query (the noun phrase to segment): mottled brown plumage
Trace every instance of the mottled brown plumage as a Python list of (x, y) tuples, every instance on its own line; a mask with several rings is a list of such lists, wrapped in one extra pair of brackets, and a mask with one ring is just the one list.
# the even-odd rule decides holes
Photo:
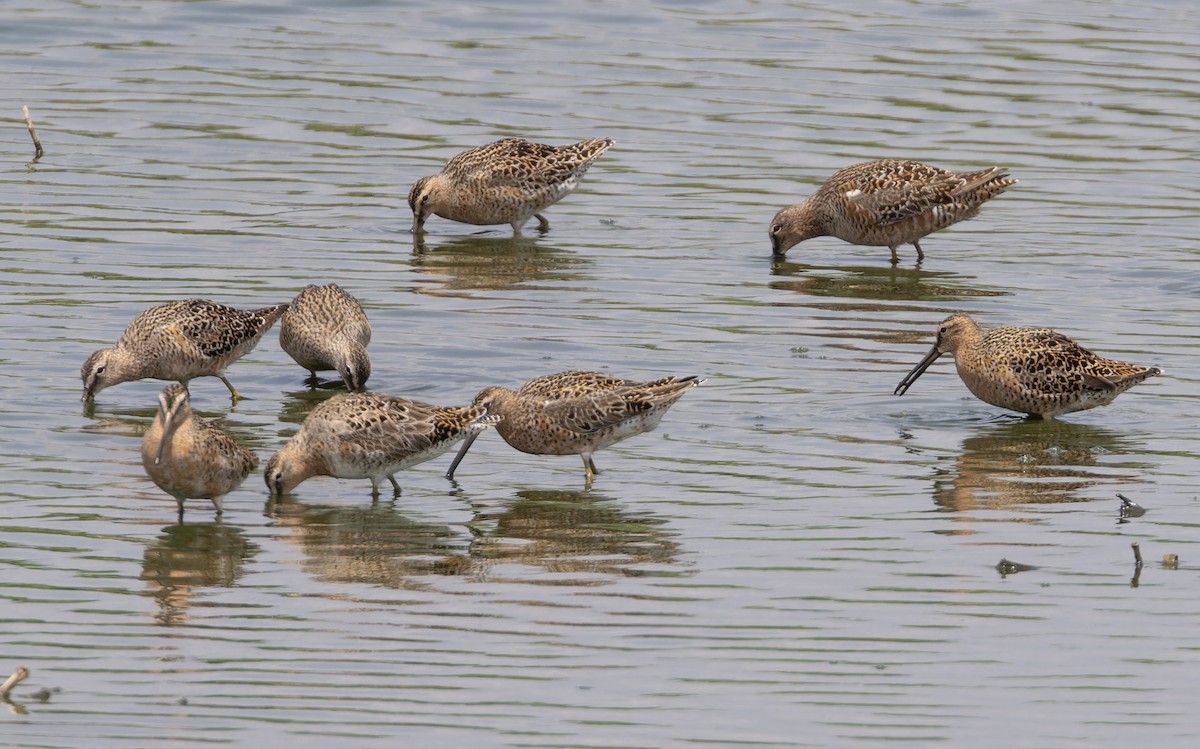
[(1162, 373), (1161, 369), (1103, 358), (1083, 348), (1062, 334), (1047, 328), (996, 327), (985, 331), (969, 316), (959, 313), (946, 318), (938, 328), (936, 342), (930, 351), (897, 386), (894, 394), (902, 395), (938, 357), (945, 353), (953, 354), (958, 375), (973, 394), (989, 404), (1045, 419), (1109, 404), (1121, 393), (1148, 378)]
[(345, 393), (334, 396), (313, 409), (296, 435), (268, 460), (264, 477), (271, 495), (287, 494), (308, 478), (319, 475), (341, 478), (370, 478), (375, 497), (384, 478), (389, 479), (397, 496), (401, 490), (393, 473), (437, 457), (469, 434), (477, 432), (498, 421), (481, 407), (439, 407), (399, 397), (368, 393)]
[(981, 205), (1016, 182), (999, 167), (969, 172), (954, 172), (914, 161), (882, 160), (849, 166), (834, 174), (812, 195), (803, 202), (780, 210), (773, 219), (769, 232), (774, 254), (781, 256), (797, 243), (816, 237), (833, 236), (853, 244), (890, 247), (893, 263), (898, 262), (897, 246), (912, 243), (921, 259), (925, 257), (918, 240), (929, 234), (975, 216)]
[[(593, 372), (571, 371), (537, 378), (528, 382), (515, 392), (501, 387), (491, 387), (479, 392), (473, 403), (500, 417), (496, 429), (509, 445), (523, 452), (541, 455), (580, 455), (584, 462), (586, 479), (590, 482), (597, 471), (591, 455), (598, 450), (635, 435), (655, 429), (668, 409), (687, 391), (704, 381), (695, 377), (669, 377), (647, 382), (624, 380)], [(462, 446), (447, 475), (451, 476), (473, 441), (474, 435)]]
[(282, 304), (251, 311), (239, 310), (199, 298), (157, 305), (142, 312), (132, 320), (114, 347), (99, 350), (90, 355), (81, 370), (84, 400), (91, 400), (101, 390), (119, 383), (147, 378), (178, 381), (186, 385), (191, 379), (203, 376), (216, 376), (225, 384), (235, 401), (241, 396), (223, 374), (226, 368), (254, 348), (288, 306)]
[(334, 282), (324, 286), (308, 285), (292, 302), (280, 321), (279, 339), (281, 348), (315, 377), (317, 371), (337, 370), (349, 390), (362, 389), (370, 376), (371, 367), (367, 349), (372, 333), (370, 323), (357, 300)]
[(141, 450), (144, 469), (156, 485), (176, 499), (181, 520), (186, 498), (210, 498), (218, 514), (223, 513), (222, 497), (239, 486), (250, 472), (258, 466), (258, 459), (253, 453), (237, 444), (233, 437), (212, 422), (193, 414), (188, 391), (183, 384), (173, 383), (164, 388), (159, 395), (159, 407), (154, 422), (144, 435)]
[(546, 231), (550, 225), (540, 212), (575, 190), (593, 161), (614, 144), (605, 137), (563, 146), (552, 146), (519, 139), (505, 139), (459, 153), (448, 162), (440, 173), (419, 179), (411, 189), (407, 200), (414, 215), (412, 231), (419, 234), (428, 215), (434, 214), (450, 220), (477, 225), (511, 224), (515, 235), (520, 235), (522, 226), (532, 217), (538, 218), (540, 231)]

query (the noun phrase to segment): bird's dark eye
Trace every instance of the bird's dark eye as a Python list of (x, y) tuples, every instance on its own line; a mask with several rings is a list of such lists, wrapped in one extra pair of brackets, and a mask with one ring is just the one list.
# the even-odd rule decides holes
[(939, 334), (946, 334), (948, 331), (948, 326), (941, 326), (939, 330)]
[(100, 365), (102, 366), (97, 367), (94, 374), (98, 375), (103, 374), (105, 370), (105, 365)]
[(773, 225), (771, 229), (771, 234), (779, 234), (782, 230), (782, 224), (778, 223)]

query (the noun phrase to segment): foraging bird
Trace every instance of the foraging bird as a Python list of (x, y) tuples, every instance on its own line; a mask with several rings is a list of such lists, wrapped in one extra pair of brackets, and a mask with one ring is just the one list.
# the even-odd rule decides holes
[(903, 395), (930, 365), (944, 353), (953, 354), (959, 377), (974, 395), (989, 404), (1049, 420), (1057, 416), (1109, 404), (1121, 393), (1148, 378), (1162, 373), (1161, 369), (1103, 358), (1081, 347), (1066, 336), (1048, 328), (997, 327), (985, 331), (968, 315), (957, 313), (946, 318), (938, 327), (936, 341), (929, 352), (896, 387), (894, 395)]
[(371, 326), (359, 302), (335, 283), (323, 286), (309, 285), (295, 297), (281, 318), (279, 334), (280, 347), (298, 364), (311, 372), (315, 380), (317, 371), (337, 370), (349, 390), (361, 390), (371, 374), (371, 363), (366, 348), (371, 338)]
[(218, 515), (223, 513), (222, 497), (239, 486), (250, 472), (258, 466), (259, 460), (252, 452), (238, 444), (234, 438), (214, 423), (195, 415), (191, 408), (189, 392), (183, 384), (171, 383), (159, 393), (159, 406), (153, 423), (143, 436), (142, 461), (146, 472), (158, 487), (176, 498), (181, 522), (184, 510), (184, 500), (190, 498), (206, 498), (211, 500)]
[[(597, 472), (592, 456), (596, 451), (638, 434), (654, 429), (668, 410), (685, 392), (705, 381), (694, 376), (665, 378), (647, 382), (624, 380), (593, 372), (571, 371), (535, 378), (516, 391), (492, 386), (480, 392), (473, 403), (500, 417), (496, 430), (509, 445), (523, 452), (539, 455), (581, 455), (584, 464), (586, 479), (589, 483)], [(471, 435), (460, 449), (447, 474), (450, 479), (477, 435)]]
[(539, 231), (546, 232), (550, 225), (541, 212), (575, 190), (593, 161), (614, 144), (609, 138), (597, 138), (563, 146), (552, 146), (519, 139), (506, 139), (461, 152), (450, 160), (440, 173), (422, 178), (415, 183), (409, 192), (408, 203), (414, 215), (412, 230), (414, 234), (422, 232), (425, 220), (431, 213), (455, 221), (478, 225), (511, 224), (514, 235), (520, 235), (522, 226), (533, 216), (539, 220)]
[(216, 376), (225, 384), (235, 403), (241, 396), (224, 375), (225, 369), (253, 349), (289, 305), (282, 304), (251, 311), (240, 310), (200, 299), (191, 299), (158, 305), (145, 310), (132, 320), (114, 347), (99, 350), (92, 353), (81, 368), (81, 377), (84, 385), (83, 400), (90, 401), (103, 389), (119, 383), (147, 378), (177, 381), (186, 385), (191, 379), (203, 376)]
[(303, 423), (299, 432), (267, 461), (264, 478), (271, 495), (287, 494), (308, 478), (319, 475), (341, 478), (369, 478), (372, 483), (372, 496), (377, 497), (383, 479), (390, 481), (397, 497), (401, 490), (393, 475), (397, 472), (441, 455), (460, 440), (493, 424), (498, 420), (481, 407), (439, 407), (399, 397), (368, 393), (342, 393), (331, 398), (314, 408)]
[(1007, 171), (998, 167), (970, 172), (954, 172), (914, 161), (882, 160), (849, 166), (832, 175), (817, 191), (801, 203), (782, 209), (775, 215), (769, 230), (773, 253), (781, 257), (796, 244), (815, 237), (834, 236), (852, 244), (890, 247), (893, 265), (899, 261), (897, 246), (912, 243), (921, 261), (925, 257), (918, 240), (929, 234), (975, 216), (983, 203), (1000, 194), (1017, 180), (1008, 177)]

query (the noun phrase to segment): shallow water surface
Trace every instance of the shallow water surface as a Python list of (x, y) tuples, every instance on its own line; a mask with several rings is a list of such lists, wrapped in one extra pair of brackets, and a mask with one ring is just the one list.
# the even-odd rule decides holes
[[(0, 142), (3, 400), (0, 404), (0, 672), (31, 668), (1, 713), (4, 744), (15, 747), (348, 746), (644, 747), (681, 745), (858, 747), (889, 743), (1041, 747), (1193, 743), (1200, 580), (1196, 574), (1197, 333), (1196, 57), (1189, 4), (776, 4), (511, 3), (500, 5), (119, 2), (15, 4), (1, 12), (10, 126)], [(288, 300), (307, 283), (335, 281), (359, 297), (374, 325), (372, 389), (438, 403), (465, 404), (481, 389), (576, 367), (628, 377), (704, 376), (654, 431), (599, 453), (597, 481), (586, 488), (579, 458), (524, 456), (487, 432), (450, 483), (443, 476), (450, 456), (401, 473), (402, 497), (371, 502), (369, 482), (314, 479), (274, 502), (257, 474), (225, 499), (225, 517), (194, 501), (179, 525), (172, 501), (144, 476), (138, 449), (162, 382), (124, 383), (81, 405), (78, 366), (150, 304), (197, 295), (248, 308)], [(770, 217), (844, 165), (891, 155), (953, 167), (1007, 166), (1021, 182), (968, 221), (923, 241), (928, 259), (817, 238), (773, 262), (766, 232)], [(990, 324), (1051, 325), (1101, 353), (1167, 370), (1106, 407), (1048, 423), (1019, 420), (969, 396), (946, 356), (901, 399), (891, 390), (929, 348), (937, 321), (959, 308)], [(408, 187), (461, 149), (512, 134), (556, 144), (604, 134), (616, 140), (574, 194), (548, 210), (545, 236), (430, 219), (423, 239), (409, 234)], [(246, 398), (234, 407), (217, 379), (192, 382), (193, 405), (266, 459), (336, 387), (311, 388), (271, 334), (227, 374)], [(47, 153), (36, 163), (18, 113), (29, 104)], [(1149, 508), (1142, 518), (1119, 518), (1117, 491)]]

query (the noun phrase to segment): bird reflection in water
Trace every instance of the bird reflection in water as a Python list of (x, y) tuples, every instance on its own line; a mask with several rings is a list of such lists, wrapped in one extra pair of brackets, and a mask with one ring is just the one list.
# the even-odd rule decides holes
[(219, 522), (168, 525), (160, 535), (145, 551), (142, 577), (160, 607), (155, 620), (163, 626), (176, 626), (188, 620), (187, 610), (195, 589), (209, 587), (233, 587), (243, 574), (245, 563), (259, 551), (259, 547), (247, 539), (242, 529)]
[(415, 235), (411, 265), (416, 272), (433, 277), (434, 283), (417, 287), (416, 292), (435, 295), (474, 290), (500, 290), (526, 284), (569, 281), (581, 278), (580, 271), (591, 265), (591, 260), (571, 252), (542, 244), (533, 239), (522, 237), (468, 236), (428, 245), (421, 235)]
[(307, 572), (323, 582), (375, 584), (391, 588), (421, 590), (430, 587), (422, 580), (428, 575), (458, 575), (469, 562), (467, 533), (447, 525), (414, 520), (398, 512), (394, 503), (376, 501), (369, 504), (333, 505), (303, 502), (293, 495), (286, 495), (268, 502), (267, 513), (277, 520), (277, 527), (289, 529), (290, 533), (282, 538), (299, 544), (306, 556), (303, 566)]
[(81, 426), (80, 430), (86, 434), (113, 436), (141, 439), (146, 429), (153, 420), (158, 410), (156, 400), (151, 395), (149, 401), (153, 406), (117, 407), (105, 405), (96, 405), (94, 401), (85, 405), (83, 414), (89, 421)]
[(965, 439), (952, 465), (939, 470), (934, 482), (933, 495), (936, 505), (943, 510), (958, 512), (979, 509), (1000, 509), (1019, 504), (1043, 504), (1087, 501), (1096, 494), (1089, 488), (1106, 483), (1116, 485), (1136, 479), (1149, 464), (1121, 457), (1139, 449), (1125, 433), (1085, 424), (1006, 419), (1004, 423), (987, 425)]
[(324, 582), (373, 584), (396, 589), (427, 590), (439, 576), (463, 576), (477, 582), (522, 582), (595, 585), (617, 576), (681, 574), (676, 559), (680, 550), (671, 533), (663, 527), (666, 521), (650, 513), (631, 511), (591, 491), (518, 491), (516, 500), (476, 511), (474, 519), (462, 526), (417, 521), (398, 512), (395, 503), (377, 501), (369, 506), (339, 506), (305, 503), (290, 495), (268, 505), (268, 512), (292, 532), (286, 538), (298, 542), (307, 556), (304, 569)]
[(973, 284), (973, 277), (942, 271), (923, 271), (919, 267), (881, 266), (821, 266), (795, 263), (777, 259), (772, 263), (772, 275), (779, 277), (768, 284), (772, 289), (794, 292), (808, 296), (843, 298), (847, 300), (864, 300), (859, 306), (852, 301), (839, 304), (839, 308), (873, 311), (878, 309), (877, 301), (933, 301), (946, 302), (1005, 295), (1010, 292)]
[[(521, 490), (515, 502), (478, 513), (473, 524), (477, 534), (471, 545), (471, 553), (476, 563), (476, 575), (494, 581), (550, 582), (556, 584), (596, 584), (611, 576), (641, 576), (682, 574), (676, 559), (681, 550), (672, 533), (665, 528), (666, 519), (647, 512), (627, 510), (622, 504), (595, 492), (567, 490)], [(532, 578), (527, 575), (529, 568), (558, 574), (552, 580)], [(580, 578), (579, 574), (601, 576)]]

